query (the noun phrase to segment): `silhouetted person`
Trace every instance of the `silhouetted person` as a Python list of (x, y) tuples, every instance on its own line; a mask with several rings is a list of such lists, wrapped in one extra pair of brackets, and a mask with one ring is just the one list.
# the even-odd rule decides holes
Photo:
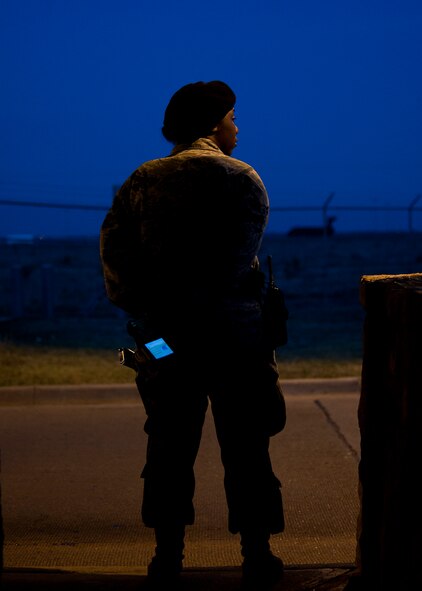
[(148, 435), (147, 458), (142, 474), (144, 481), (142, 518), (145, 525), (155, 529), (156, 552), (148, 568), (148, 579), (159, 584), (175, 582), (182, 568), (185, 526), (194, 523), (194, 464), (198, 451), (205, 414), (210, 401), (225, 472), (224, 483), (229, 513), (228, 528), (233, 534), (240, 533), (244, 587), (252, 586), (258, 581), (260, 590), (282, 577), (283, 563), (270, 552), (270, 535), (284, 531), (284, 520), (280, 482), (273, 473), (269, 452), (269, 438), (284, 429), (286, 414), (273, 347), (264, 337), (262, 317), (263, 276), (257, 258), (269, 213), (268, 197), (263, 182), (251, 166), (231, 157), (238, 133), (234, 114), (235, 94), (224, 82), (188, 83), (173, 95), (165, 111), (162, 135), (175, 146), (170, 155), (144, 163), (129, 177), (117, 193), (101, 228), (101, 255), (108, 298), (135, 319), (139, 329), (138, 346), (162, 336), (175, 353), (156, 362), (154, 371), (138, 371), (136, 382), (147, 412), (145, 430)]

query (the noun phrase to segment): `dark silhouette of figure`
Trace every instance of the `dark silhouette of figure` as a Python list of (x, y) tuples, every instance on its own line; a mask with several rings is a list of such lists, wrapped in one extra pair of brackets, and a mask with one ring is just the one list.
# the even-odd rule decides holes
[(335, 215), (327, 218), (326, 225), (321, 227), (317, 226), (302, 226), (294, 227), (288, 231), (288, 236), (332, 236), (334, 233), (334, 229), (333, 224), (336, 219)]
[(284, 429), (286, 410), (272, 343), (267, 342), (263, 328), (262, 307), (265, 277), (259, 266), (258, 255), (269, 212), (268, 197), (263, 182), (251, 166), (230, 156), (238, 141), (234, 110), (236, 98), (231, 88), (221, 81), (188, 83), (173, 95), (166, 109), (162, 134), (175, 146), (168, 156), (143, 163), (126, 181), (117, 193), (101, 227), (100, 251), (109, 300), (129, 313), (139, 352), (146, 342), (163, 338), (174, 353), (155, 361), (143, 360), (135, 381), (148, 414), (145, 429), (148, 435), (147, 458), (142, 474), (144, 485), (141, 514), (145, 525), (155, 529), (156, 549), (148, 569), (148, 577), (152, 584), (173, 586), (182, 569), (185, 526), (194, 523), (193, 497), (195, 485), (194, 467), (206, 411), (210, 402), (225, 472), (224, 483), (229, 514), (228, 527), (233, 534), (240, 533), (244, 587), (266, 588), (282, 577), (283, 563), (270, 550), (270, 535), (284, 531), (284, 519), (280, 482), (273, 472), (269, 452), (269, 438)]

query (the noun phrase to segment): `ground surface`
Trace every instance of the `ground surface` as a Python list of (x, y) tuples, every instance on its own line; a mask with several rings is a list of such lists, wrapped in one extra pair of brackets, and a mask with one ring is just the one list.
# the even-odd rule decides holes
[[(288, 346), (282, 349), (282, 356), (288, 359), (299, 357), (361, 358), (362, 327), (364, 312), (359, 299), (360, 280), (363, 275), (411, 273), (420, 272), (422, 267), (422, 242), (419, 234), (340, 234), (329, 237), (289, 237), (285, 235), (265, 235), (260, 258), (262, 266), (266, 271), (266, 255), (272, 254), (276, 282), (284, 290), (290, 314)], [(125, 320), (105, 298), (98, 248), (98, 238), (70, 240), (38, 240), (31, 244), (0, 244), (0, 281), (3, 287), (0, 294), (0, 337), (11, 341), (81, 347), (116, 348), (126, 339)], [(7, 321), (18, 309), (22, 312), (19, 320)], [(49, 312), (54, 318), (46, 318)]]

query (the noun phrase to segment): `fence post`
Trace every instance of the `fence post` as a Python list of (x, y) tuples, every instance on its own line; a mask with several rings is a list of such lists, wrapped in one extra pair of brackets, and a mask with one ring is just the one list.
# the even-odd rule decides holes
[(14, 265), (11, 269), (11, 294), (12, 300), (11, 304), (12, 318), (21, 318), (23, 315), (23, 297), (22, 274), (22, 267), (19, 265)]
[(54, 317), (54, 301), (55, 297), (54, 288), (54, 269), (53, 265), (49, 264), (43, 264), (41, 267), (42, 293), (42, 301), (43, 317), (49, 319)]
[(408, 210), (408, 228), (410, 233), (414, 232), (413, 231), (413, 211), (416, 205), (416, 204), (421, 197), (422, 195), (418, 193), (409, 205)]
[(328, 224), (328, 217), (327, 212), (329, 204), (332, 200), (334, 197), (335, 193), (333, 192), (328, 195), (328, 196), (325, 201), (322, 208), (323, 212), (323, 222), (324, 236), (328, 235), (327, 234)]

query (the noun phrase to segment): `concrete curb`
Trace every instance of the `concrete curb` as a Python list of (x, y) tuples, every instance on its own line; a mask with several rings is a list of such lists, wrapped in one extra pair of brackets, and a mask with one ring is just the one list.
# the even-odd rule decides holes
[[(126, 384), (91, 384), (71, 385), (13, 386), (0, 388), (0, 406), (54, 405), (73, 404), (135, 404), (139, 402), (140, 398), (135, 384)], [(352, 394), (358, 394), (360, 390), (360, 379), (347, 377), (332, 379), (300, 379), (282, 380), (283, 393), (288, 396), (293, 395)]]
[[(72, 589), (77, 588), (81, 591), (90, 591), (94, 589), (101, 589), (105, 591), (136, 591), (149, 588), (146, 584), (145, 573), (133, 572), (128, 572), (123, 569), (119, 572), (100, 572), (95, 569), (75, 570), (48, 569), (6, 569), (2, 577), (5, 590), (30, 589), (34, 591), (43, 591), (61, 588), (66, 589)], [(292, 591), (298, 591), (306, 589), (317, 591), (342, 591), (345, 585), (354, 571), (353, 565), (316, 565), (300, 567), (287, 567), (282, 581), (274, 587), (274, 591), (284, 589)], [(184, 588), (199, 589), (203, 591), (230, 590), (239, 588), (240, 574), (240, 567), (231, 567), (211, 568), (201, 568), (185, 569), (183, 573)]]
[(0, 406), (20, 405), (37, 405), (90, 404), (132, 404), (138, 402), (140, 398), (135, 384), (114, 384), (110, 385), (102, 384), (83, 384), (79, 385), (57, 385), (4, 387), (0, 388)]
[(318, 378), (281, 380), (281, 382), (284, 394), (289, 395), (337, 394), (341, 393), (350, 394), (356, 394), (360, 393), (361, 383), (360, 378), (354, 377), (344, 377), (342, 378), (333, 378), (329, 379), (325, 378)]

